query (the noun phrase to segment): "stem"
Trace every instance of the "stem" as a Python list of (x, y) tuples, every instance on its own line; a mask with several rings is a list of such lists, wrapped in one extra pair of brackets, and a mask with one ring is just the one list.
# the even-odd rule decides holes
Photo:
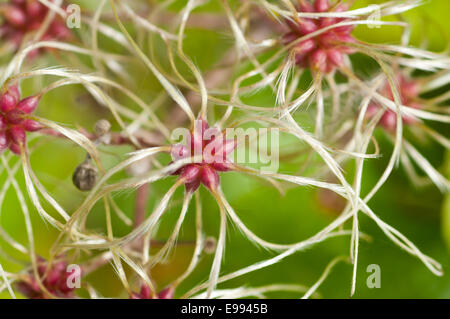
[(149, 195), (150, 184), (144, 184), (137, 189), (136, 198), (135, 212), (134, 221), (134, 228), (136, 228), (143, 222), (145, 218), (145, 214)]

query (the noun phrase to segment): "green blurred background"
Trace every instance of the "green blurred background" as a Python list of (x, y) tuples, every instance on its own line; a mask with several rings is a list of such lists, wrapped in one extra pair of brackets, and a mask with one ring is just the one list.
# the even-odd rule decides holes
[[(372, 237), (372, 242), (362, 241), (360, 246), (359, 265), (355, 298), (450, 298), (450, 198), (445, 199), (433, 185), (415, 190), (401, 169), (397, 169), (370, 203), (373, 210), (385, 221), (399, 230), (415, 243), (423, 252), (442, 263), (445, 275), (439, 278), (430, 273), (419, 260), (402, 251), (389, 240), (371, 220), (360, 214), (361, 230)], [(266, 240), (284, 243), (299, 241), (313, 235), (332, 221), (337, 214), (320, 203), (318, 190), (307, 187), (291, 188), (283, 197), (274, 188), (259, 181), (236, 173), (227, 173), (220, 176), (224, 192), (237, 213), (249, 228)], [(274, 283), (296, 283), (310, 286), (318, 279), (329, 261), (335, 257), (349, 254), (349, 237), (331, 239), (287, 258), (278, 264), (228, 282), (220, 287), (259, 286)], [(86, 195), (76, 190), (70, 181), (73, 171), (86, 155), (76, 146), (49, 138), (38, 140), (31, 158), (33, 169), (51, 194), (69, 211), (73, 211)], [(97, 119), (110, 116), (105, 110), (96, 106), (80, 86), (71, 86), (58, 89), (45, 96), (39, 106), (39, 115), (75, 127), (80, 126), (91, 128)], [(412, 43), (418, 46), (425, 38), (430, 49), (439, 51), (447, 47), (450, 34), (450, 0), (432, 0), (406, 14), (405, 18), (413, 24)], [(205, 32), (198, 29), (188, 29), (184, 48), (203, 71), (214, 68), (214, 63), (232, 43), (230, 34), (216, 31)], [(229, 227), (225, 257), (222, 269), (223, 275), (274, 255), (251, 244), (234, 227)], [(188, 242), (179, 246), (169, 264), (154, 269), (153, 276), (162, 287), (182, 272), (189, 262), (193, 247), (189, 242), (195, 238), (194, 204), (191, 206), (179, 240)], [(8, 192), (1, 211), (0, 224), (18, 241), (27, 244), (23, 215), (12, 187)], [(341, 262), (318, 290), (324, 298), (349, 298), (352, 266)], [(120, 282), (109, 264), (86, 278), (106, 297), (124, 297)], [(38, 255), (46, 256), (58, 233), (40, 220), (36, 211), (31, 209)], [(384, 27), (377, 30), (359, 26), (353, 34), (367, 41), (397, 43), (400, 33), (398, 28)], [(205, 189), (200, 189), (204, 206), (204, 227), (207, 235), (216, 236), (218, 232), (218, 209), (215, 202)], [(135, 91), (146, 101), (152, 101), (161, 89), (152, 75), (135, 68), (138, 87)], [(450, 176), (450, 159), (436, 144), (424, 144), (419, 148), (435, 166)], [(196, 272), (178, 289), (180, 294), (199, 282), (207, 279), (213, 255), (204, 255)], [(374, 185), (387, 163), (388, 155), (380, 159), (367, 161), (363, 183), (366, 188)], [(168, 210), (158, 232), (158, 239), (167, 238), (178, 216), (180, 204)], [(371, 263), (381, 266), (381, 289), (370, 289), (366, 286), (367, 268)], [(149, 211), (173, 182), (174, 177), (151, 185)], [(131, 218), (133, 210), (135, 193), (123, 192), (115, 195), (117, 203)], [(89, 227), (104, 233), (104, 214), (101, 205), (96, 205), (90, 215)], [(52, 79), (24, 80), (23, 88), (26, 95)], [(7, 259), (2, 252), (0, 261), (5, 269), (12, 272), (21, 270), (24, 266)], [(113, 221), (116, 236), (126, 234), (130, 229), (114, 216)], [(26, 262), (26, 257), (14, 251), (0, 239), (0, 250)], [(67, 63), (64, 56), (53, 56), (51, 61), (37, 60), (38, 65)], [(104, 152), (105, 166), (111, 166), (118, 162), (118, 157)], [(392, 146), (378, 133), (382, 149), (389, 154)], [(252, 96), (252, 101), (261, 104), (268, 100), (263, 90), (260, 95)], [(119, 155), (132, 150), (127, 147), (103, 149)], [(383, 1), (356, 1), (355, 6), (362, 6)], [(16, 178), (26, 194), (22, 173), (18, 173)], [(300, 297), (292, 294), (277, 293), (270, 297)], [(210, 10), (216, 10), (217, 2), (212, 0)], [(93, 6), (91, 1), (80, 1), (85, 6)], [(181, 189), (176, 196), (176, 201), (182, 198)], [(8, 298), (8, 293), (1, 293), (0, 297)], [(84, 27), (78, 33), (89, 32)], [(4, 174), (0, 179), (1, 186), (5, 179)]]

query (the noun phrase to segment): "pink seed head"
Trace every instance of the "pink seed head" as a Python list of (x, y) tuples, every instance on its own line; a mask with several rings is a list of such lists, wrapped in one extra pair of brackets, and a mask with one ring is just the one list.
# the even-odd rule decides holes
[[(3, 31), (1, 35), (2, 39), (10, 42), (18, 49), (26, 35), (41, 28), (46, 18), (49, 11), (49, 8), (41, 3), (37, 0), (10, 0), (11, 4), (4, 7), (3, 13), (4, 19), (3, 24), (1, 27)], [(67, 27), (63, 18), (56, 16), (45, 31), (40, 40), (51, 40), (60, 39), (64, 40), (71, 38), (71, 32)], [(38, 49), (31, 52), (28, 56), (30, 58), (41, 52), (49, 51), (52, 49)]]
[(31, 96), (20, 100), (20, 94), (17, 85), (13, 85), (0, 95), (0, 130), (3, 134), (2, 138), (6, 138), (6, 142), (2, 141), (1, 151), (7, 147), (14, 153), (20, 154), (22, 149), (25, 147), (26, 137), (26, 132), (35, 132), (43, 127), (40, 123), (26, 118), (26, 115), (32, 113), (36, 108), (39, 102), (40, 96)]
[(129, 299), (173, 299), (175, 290), (173, 287), (169, 287), (162, 290), (155, 296), (152, 297), (151, 291), (149, 287), (145, 284), (142, 284), (139, 292), (138, 293), (134, 292), (133, 291)]
[(234, 140), (228, 140), (220, 130), (216, 128), (210, 128), (207, 122), (203, 120), (198, 120), (195, 124), (193, 129), (190, 134), (190, 141), (187, 143), (190, 147), (178, 144), (172, 146), (171, 153), (173, 161), (175, 162), (181, 159), (192, 157), (196, 162), (187, 164), (174, 173), (182, 178), (188, 192), (194, 192), (202, 184), (210, 190), (216, 190), (220, 182), (218, 172), (230, 171), (233, 167), (227, 157), (232, 153), (236, 146)]
[(175, 289), (173, 287), (169, 287), (162, 290), (158, 293), (158, 299), (173, 299), (174, 297)]
[[(344, 60), (342, 55), (354, 53), (354, 49), (345, 44), (355, 42), (355, 40), (351, 35), (354, 26), (342, 26), (333, 28), (332, 26), (346, 20), (342, 18), (336, 18), (322, 17), (317, 19), (307, 18), (301, 18), (295, 22), (291, 20), (286, 20), (286, 24), (289, 30), (283, 37), (283, 43), (288, 44), (307, 35), (327, 27), (331, 27), (330, 29), (308, 39), (300, 42), (291, 48), (295, 54), (296, 64), (300, 67), (309, 68), (317, 72), (328, 73), (332, 72), (337, 67), (342, 66)], [(329, 0), (317, 0), (312, 4), (306, 1), (301, 1), (297, 9), (301, 12), (327, 12), (332, 10), (337, 12), (347, 10), (347, 6), (343, 4), (331, 8)]]
[[(419, 109), (423, 108), (421, 104), (417, 102), (419, 93), (419, 82), (413, 79), (410, 79), (401, 74), (396, 75), (398, 90), (400, 96), (400, 100), (403, 105), (412, 108)], [(389, 109), (384, 112), (378, 124), (388, 131), (392, 132), (395, 131), (397, 120), (396, 121), (397, 114), (393, 111)], [(389, 83), (385, 83), (380, 93), (387, 98), (394, 101), (392, 90)], [(369, 106), (365, 117), (372, 118), (380, 108), (379, 104), (372, 102)], [(405, 125), (411, 125), (417, 122), (417, 119), (408, 115), (402, 115), (402, 120)]]
[[(57, 261), (50, 265), (42, 258), (38, 257), (38, 273), (46, 290), (53, 295), (60, 298), (74, 298), (74, 288), (70, 288), (67, 284), (70, 273), (67, 272), (67, 264), (64, 260), (60, 261)], [(17, 289), (26, 297), (32, 299), (44, 299), (48, 297), (37, 283), (36, 279), (34, 276), (33, 271), (28, 272), (28, 279), (16, 283)]]

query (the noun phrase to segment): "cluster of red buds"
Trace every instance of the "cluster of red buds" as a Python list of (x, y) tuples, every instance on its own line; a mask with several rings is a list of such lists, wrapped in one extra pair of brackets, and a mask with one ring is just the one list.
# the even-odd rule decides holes
[[(417, 81), (408, 78), (403, 75), (397, 75), (397, 83), (400, 100), (402, 105), (413, 108), (418, 109), (422, 107), (420, 103), (418, 103), (419, 88), (419, 84)], [(396, 130), (396, 113), (388, 108), (383, 114), (379, 122), (379, 125), (391, 132)], [(391, 87), (389, 83), (385, 83), (381, 91), (381, 95), (393, 101), (394, 101), (394, 98)], [(373, 101), (369, 106), (367, 112), (367, 117), (371, 118), (375, 115), (381, 106)], [(406, 115), (402, 115), (403, 124), (409, 125), (414, 123), (417, 121), (414, 117)]]
[[(346, 25), (332, 28), (320, 34), (299, 42), (293, 48), (295, 55), (295, 61), (298, 66), (326, 73), (332, 72), (337, 67), (342, 65), (344, 55), (349, 54), (354, 52), (354, 50), (342, 43), (356, 42), (351, 33), (354, 27)], [(307, 35), (345, 20), (344, 18), (324, 17), (315, 19), (309, 18), (301, 18), (295, 17), (294, 19), (285, 21), (290, 30), (283, 36), (284, 43), (287, 44)], [(304, 1), (300, 1), (297, 11), (310, 13), (317, 12), (341, 12), (348, 9), (347, 4), (340, 4), (332, 9), (328, 0), (316, 0), (314, 4)]]
[(17, 282), (15, 287), (26, 297), (32, 299), (46, 299), (51, 297), (47, 294), (61, 298), (75, 298), (74, 289), (68, 286), (69, 277), (71, 273), (67, 271), (67, 263), (64, 261), (57, 261), (50, 266), (42, 257), (38, 257), (38, 273), (43, 286), (47, 291), (45, 293), (38, 283), (32, 271), (27, 275), (27, 279)]
[[(4, 19), (3, 25), (0, 28), (0, 34), (2, 38), (10, 42), (17, 48), (21, 45), (25, 36), (30, 33), (40, 29), (49, 11), (48, 7), (37, 0), (10, 0), (10, 3), (5, 5), (0, 9)], [(42, 36), (40, 40), (51, 40), (58, 39), (62, 40), (67, 39), (71, 36), (71, 32), (67, 27), (64, 20), (57, 15), (52, 21)], [(30, 55), (36, 55), (38, 51), (30, 52)]]
[(151, 290), (150, 289), (146, 284), (142, 284), (139, 293), (133, 292), (131, 296), (131, 299), (173, 299), (174, 297), (174, 289), (171, 287), (166, 288), (160, 291), (156, 296), (152, 296)]
[(26, 132), (32, 132), (41, 129), (42, 127), (38, 122), (26, 118), (26, 115), (31, 114), (36, 108), (40, 99), (40, 95), (31, 96), (20, 100), (20, 94), (17, 86), (11, 86), (3, 92), (0, 93), (0, 151), (1, 151), (9, 147), (11, 151), (17, 154), (21, 154), (21, 145), (25, 148), (26, 136)]
[(178, 144), (174, 145), (171, 152), (172, 158), (175, 161), (192, 157), (201, 156), (201, 160), (186, 165), (177, 170), (174, 174), (179, 176), (183, 179), (188, 192), (193, 192), (202, 184), (211, 190), (215, 190), (219, 184), (219, 177), (218, 173), (232, 170), (232, 163), (228, 157), (231, 152), (235, 149), (236, 145), (234, 140), (226, 138), (220, 130), (216, 128), (210, 128), (208, 124), (205, 120), (198, 120), (187, 141), (188, 145)]

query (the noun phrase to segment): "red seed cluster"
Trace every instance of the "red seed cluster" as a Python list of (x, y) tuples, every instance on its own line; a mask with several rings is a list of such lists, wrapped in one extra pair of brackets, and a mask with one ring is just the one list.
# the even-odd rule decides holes
[[(62, 298), (74, 298), (74, 288), (68, 287), (67, 282), (71, 273), (67, 272), (67, 263), (64, 261), (55, 262), (48, 270), (48, 264), (43, 258), (39, 258), (38, 272), (44, 287), (54, 296)], [(21, 293), (26, 297), (32, 299), (46, 299), (50, 297), (44, 293), (38, 283), (32, 271), (30, 271), (27, 280), (23, 280), (16, 283), (16, 287), (20, 293)]]
[[(3, 24), (0, 28), (0, 34), (2, 38), (9, 41), (17, 48), (20, 46), (25, 36), (29, 33), (40, 29), (49, 11), (48, 7), (44, 5), (37, 0), (10, 0), (9, 4), (2, 8), (4, 20)], [(69, 38), (72, 34), (61, 17), (56, 16), (51, 23), (41, 38), (41, 40), (50, 40), (59, 39), (63, 40)], [(36, 55), (39, 51), (34, 51), (30, 53), (31, 56)]]
[(151, 291), (149, 287), (145, 284), (142, 284), (139, 293), (132, 292), (131, 299), (173, 299), (174, 297), (174, 289), (171, 287), (166, 288), (162, 290), (158, 293), (156, 297), (151, 298)]
[[(295, 54), (295, 61), (298, 66), (325, 73), (331, 72), (337, 67), (342, 65), (344, 55), (349, 54), (354, 52), (354, 50), (342, 43), (356, 42), (351, 33), (354, 26), (342, 26), (333, 28), (318, 35), (300, 42), (293, 47)], [(284, 43), (288, 44), (302, 37), (326, 27), (336, 24), (345, 20), (342, 18), (336, 18), (322, 17), (317, 19), (309, 18), (300, 18), (297, 20), (286, 20), (289, 30), (283, 37)], [(330, 5), (329, 0), (316, 0), (314, 4), (301, 0), (297, 10), (300, 12), (340, 12), (348, 10), (347, 5), (343, 4), (337, 6), (333, 8)]]
[[(422, 105), (418, 102), (419, 88), (419, 83), (413, 79), (409, 79), (402, 75), (397, 75), (397, 84), (400, 98), (402, 105), (413, 108), (420, 109)], [(389, 131), (395, 131), (396, 127), (396, 113), (388, 108), (383, 114), (379, 122), (382, 127)], [(391, 87), (387, 82), (381, 90), (381, 95), (393, 101), (394, 99)], [(374, 116), (381, 106), (374, 102), (369, 105), (366, 116), (370, 118)], [(404, 124), (408, 125), (413, 124), (416, 120), (415, 118), (407, 115), (403, 115), (402, 118)]]
[(233, 151), (236, 145), (234, 140), (228, 140), (221, 131), (215, 128), (210, 128), (207, 122), (203, 120), (198, 120), (193, 131), (189, 137), (188, 146), (180, 144), (172, 146), (172, 159), (175, 161), (191, 157), (201, 157), (201, 160), (191, 164), (187, 164), (174, 173), (184, 179), (187, 191), (194, 192), (203, 183), (209, 190), (215, 190), (219, 184), (219, 177), (218, 172), (228, 171), (232, 169), (231, 161), (228, 159), (228, 155)]
[(36, 108), (39, 102), (39, 96), (31, 96), (21, 100), (17, 86), (12, 86), (0, 94), (0, 152), (8, 148), (13, 152), (20, 155), (21, 150), (20, 145), (25, 146), (26, 138), (26, 132), (32, 132), (43, 128), (40, 124), (35, 121), (25, 118), (26, 114), (31, 114)]

